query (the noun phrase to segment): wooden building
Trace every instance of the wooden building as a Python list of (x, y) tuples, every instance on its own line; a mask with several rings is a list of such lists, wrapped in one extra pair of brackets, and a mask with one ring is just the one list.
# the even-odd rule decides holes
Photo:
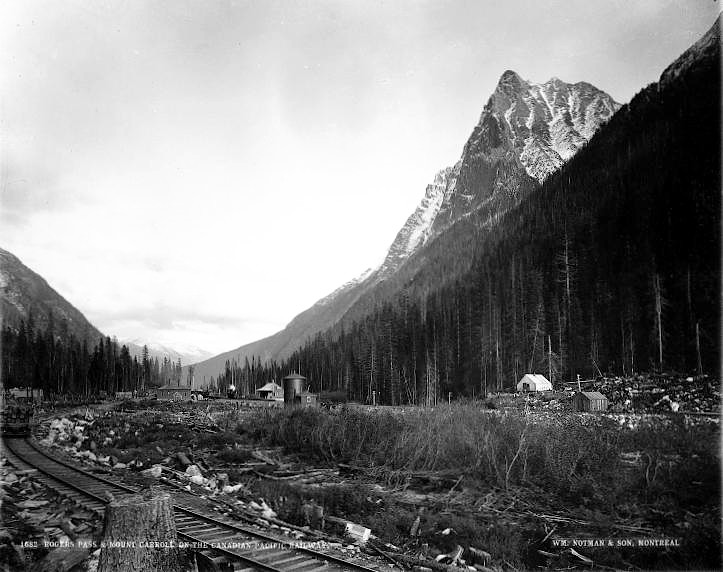
[(284, 391), (282, 387), (276, 383), (272, 381), (257, 389), (256, 390), (256, 395), (263, 399), (283, 399), (284, 395)]
[(572, 398), (572, 403), (573, 411), (579, 412), (596, 411), (606, 411), (608, 407), (608, 400), (602, 393), (595, 391), (577, 391)]
[(316, 394), (304, 391), (295, 395), (293, 402), (293, 406), (305, 408), (310, 407), (318, 407), (318, 394)]
[(191, 400), (192, 396), (192, 387), (189, 385), (181, 385), (180, 381), (175, 384), (168, 383), (158, 388), (157, 393), (158, 400), (171, 400), (175, 401), (186, 400)]
[(38, 388), (23, 387), (19, 388), (11, 388), (6, 392), (8, 393), (7, 398), (14, 398), (20, 402), (26, 401), (39, 402), (43, 402), (43, 390)]

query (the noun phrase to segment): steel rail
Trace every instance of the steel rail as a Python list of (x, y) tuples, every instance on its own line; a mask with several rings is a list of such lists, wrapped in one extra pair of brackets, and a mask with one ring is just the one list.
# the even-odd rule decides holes
[[(200, 513), (186, 506), (174, 504), (173, 507), (177, 523), (177, 535), (194, 546), (217, 552), (228, 558), (241, 561), (256, 569), (268, 572), (316, 572), (322, 570), (331, 572), (337, 569), (351, 569), (364, 572), (377, 572), (375, 569), (306, 547), (298, 545), (292, 541), (277, 538), (234, 523), (225, 522), (214, 517)], [(120, 491), (125, 495), (140, 493), (139, 489), (113, 481), (87, 471), (45, 452), (29, 439), (4, 439), (5, 446), (22, 461), (38, 469), (41, 473), (86, 496), (104, 505), (109, 503), (110, 499), (100, 496), (63, 476), (43, 466), (44, 461), (82, 475), (94, 483), (103, 483), (109, 492)], [(280, 552), (273, 549), (262, 550), (261, 557), (271, 556), (270, 560), (260, 560), (252, 549), (250, 554), (219, 546), (219, 542), (209, 538), (205, 539), (193, 534), (210, 534), (222, 535), (222, 542), (230, 543), (228, 536), (245, 536), (244, 543), (249, 545), (249, 538), (264, 541), (283, 548)], [(28, 451), (18, 452), (18, 444), (27, 446), (31, 457), (36, 454), (41, 459), (28, 459)], [(301, 553), (313, 559), (294, 557), (292, 552)], [(181, 515), (191, 519), (187, 523)], [(202, 529), (211, 524), (211, 529)], [(281, 567), (275, 567), (276, 560)], [(329, 564), (337, 565), (329, 568)]]
[[(9, 445), (7, 441), (21, 441), (30, 446), (34, 452), (41, 454), (50, 461), (108, 485), (129, 494), (141, 492), (139, 490), (117, 483), (108, 480), (71, 465), (63, 461), (50, 456), (40, 451), (31, 443), (24, 439), (12, 440), (4, 439), (5, 445), (13, 454), (45, 475), (82, 494), (104, 504), (109, 504), (110, 500), (100, 496), (57, 474), (23, 456), (13, 445)], [(232, 551), (224, 548), (214, 546), (210, 543), (202, 539), (177, 530), (177, 535), (183, 538), (186, 542), (219, 552), (235, 560), (241, 560), (256, 569), (271, 572), (285, 572), (285, 571), (253, 558)], [(178, 508), (174, 505), (174, 512)]]

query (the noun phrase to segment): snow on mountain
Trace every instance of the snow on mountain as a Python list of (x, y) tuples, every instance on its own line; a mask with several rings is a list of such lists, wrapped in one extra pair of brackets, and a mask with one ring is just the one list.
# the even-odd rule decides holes
[(456, 185), (458, 166), (454, 166), (439, 171), (435, 177), (433, 182), (427, 186), (425, 195), (419, 205), (400, 230), (390, 248), (387, 255), (378, 272), (378, 276), (382, 278), (393, 272), (407, 257), (425, 243), (431, 234), (433, 226), (442, 206), (454, 189)]
[(455, 165), (438, 172), (415, 211), (407, 220), (392, 244), (375, 278), (383, 279), (395, 272), (405, 260), (430, 240), (459, 219), (486, 206), (489, 210), (487, 221), (491, 223), (499, 219), (504, 197), (519, 201), (523, 184), (513, 165), (508, 169), (498, 169), (490, 176), (485, 194), (473, 191), (466, 185), (457, 185), (460, 178), (480, 156), (510, 163), (518, 162), (529, 176), (539, 184), (574, 155), (620, 107), (609, 95), (586, 82), (570, 84), (555, 77), (540, 85), (528, 82), (509, 69), (502, 74), (496, 89), (486, 105), (478, 123), (466, 145), (461, 158)]
[(573, 156), (620, 107), (609, 95), (586, 82), (570, 84), (554, 77), (543, 84), (537, 84), (524, 80), (516, 72), (508, 70), (502, 76), (495, 91), (483, 112), (482, 122), (485, 114), (492, 114), (499, 120), (505, 120), (502, 124), (512, 146), (529, 175), (541, 183), (553, 172)]
[(160, 343), (148, 343), (140, 339), (127, 339), (118, 341), (122, 344), (127, 344), (131, 355), (141, 357), (144, 345), (147, 345), (150, 357), (155, 357), (161, 360), (166, 357), (175, 363), (180, 358), (183, 365), (193, 364), (211, 357), (213, 354), (195, 346), (187, 345), (171, 347)]
[(366, 280), (375, 272), (376, 268), (368, 268), (359, 276), (347, 282), (332, 292), (332, 293), (317, 301), (315, 305), (319, 305), (323, 306), (331, 304), (339, 295), (350, 290)]

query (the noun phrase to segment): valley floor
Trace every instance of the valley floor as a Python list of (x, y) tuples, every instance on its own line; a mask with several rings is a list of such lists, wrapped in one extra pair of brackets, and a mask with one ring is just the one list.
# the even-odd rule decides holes
[[(346, 550), (368, 553), (405, 567), (420, 566), (434, 570), (569, 569), (718, 569), (720, 565), (720, 429), (718, 417), (683, 414), (620, 413), (599, 415), (569, 413), (541, 401), (536, 407), (498, 398), (498, 409), (490, 409), (480, 402), (446, 405), (430, 410), (415, 408), (380, 409), (352, 408), (294, 410), (245, 408), (236, 403), (123, 403), (108, 411), (47, 419), (38, 432), (40, 443), (136, 482), (162, 481), (223, 504), (248, 518), (301, 534), (311, 529)], [(367, 540), (361, 549), (351, 547), (349, 534)]]

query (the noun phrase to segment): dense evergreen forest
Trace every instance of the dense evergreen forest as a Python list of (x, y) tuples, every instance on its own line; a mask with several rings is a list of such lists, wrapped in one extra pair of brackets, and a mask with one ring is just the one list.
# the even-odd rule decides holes
[(91, 349), (87, 339), (79, 340), (73, 333), (69, 333), (66, 322), (61, 322), (57, 329), (51, 314), (48, 327), (44, 329), (36, 328), (31, 314), (27, 323), (23, 320), (17, 328), (7, 326), (3, 328), (0, 352), (2, 368), (0, 373), (4, 387), (30, 387), (42, 389), (45, 397), (60, 394), (97, 395), (102, 391), (113, 393), (117, 391), (143, 391), (181, 378), (181, 361), (175, 364), (165, 357), (161, 363), (157, 358), (148, 357), (148, 348), (144, 347), (141, 359), (130, 355), (128, 347), (109, 337), (101, 337)]
[(715, 55), (642, 90), (610, 120), (572, 160), (496, 224), (475, 224), (473, 215), (448, 231), (469, 252), (467, 241), (474, 240), (472, 268), (450, 284), (429, 264), (390, 299), (380, 300), (366, 316), (318, 335), (281, 364), (228, 364), (218, 383), (222, 388), (232, 381), (246, 394), (260, 384), (299, 368), (316, 391), (344, 389), (352, 399), (370, 402), (374, 392), (381, 403), (433, 403), (449, 394), (473, 396), (512, 388), (525, 371), (549, 374), (553, 383), (588, 376), (670, 370), (717, 373), (719, 361), (720, 225), (720, 57), (717, 45)]

